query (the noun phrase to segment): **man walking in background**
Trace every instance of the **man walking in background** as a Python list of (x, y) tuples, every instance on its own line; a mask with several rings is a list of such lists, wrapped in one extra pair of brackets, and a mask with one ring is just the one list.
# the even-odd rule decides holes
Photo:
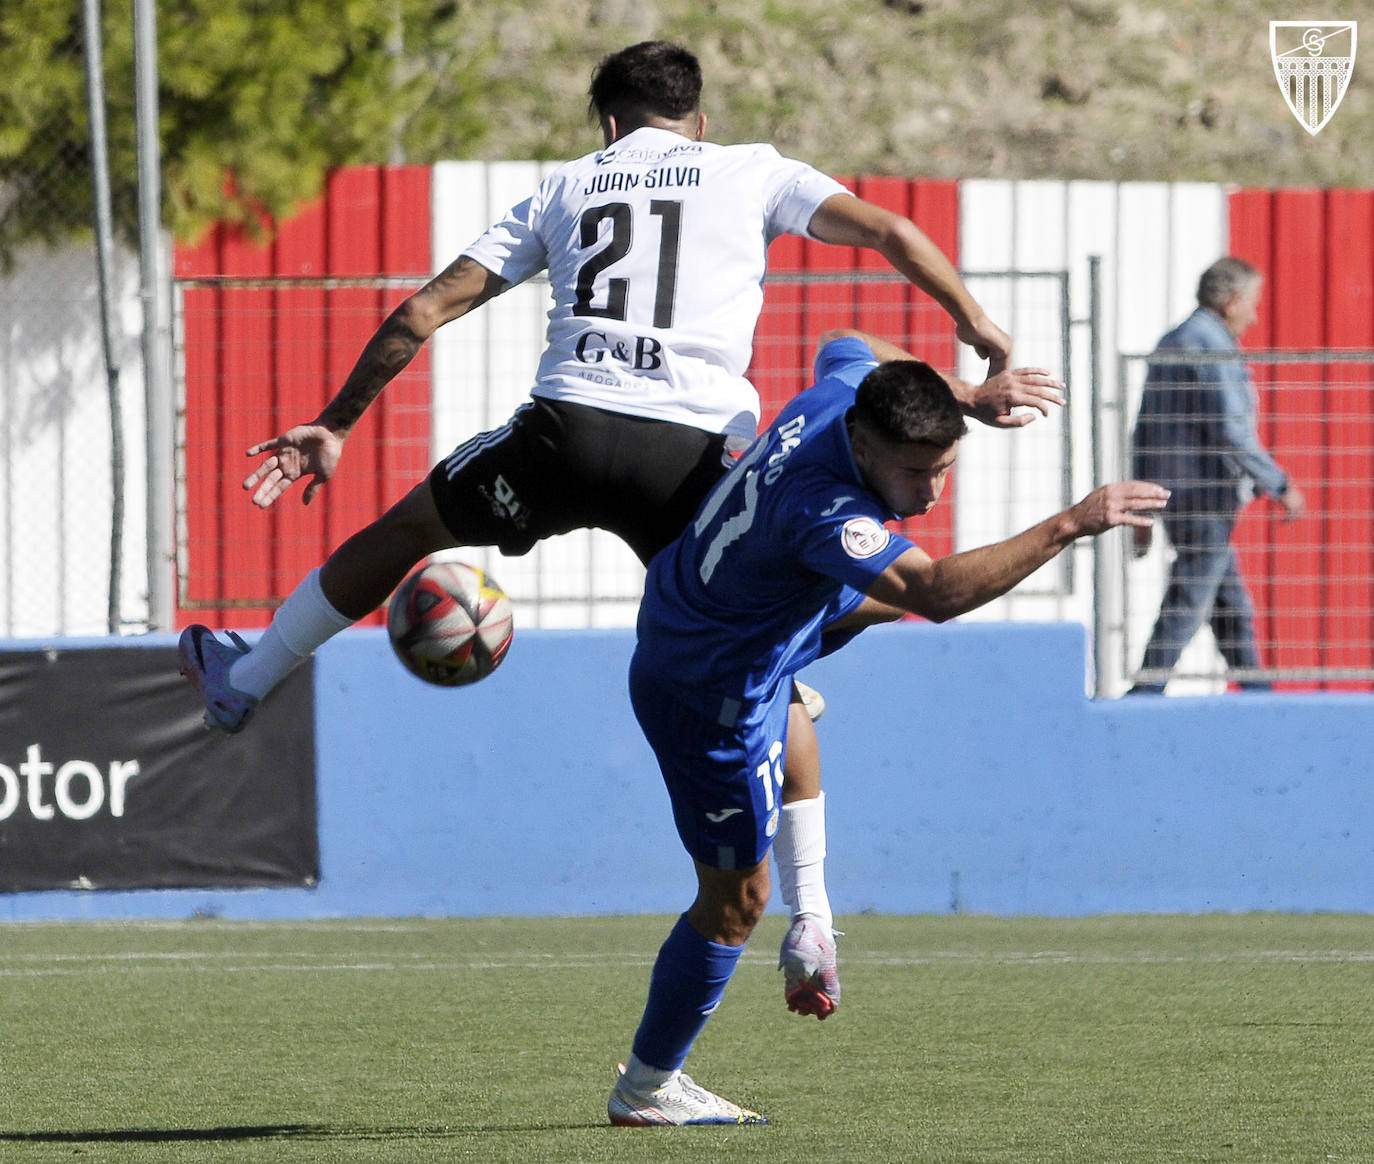
[[(1262, 444), (1258, 436), (1255, 389), (1243, 360), (1150, 364), (1132, 442), (1132, 475), (1164, 485), (1173, 492), (1162, 522), (1175, 553), (1162, 606), (1141, 662), (1143, 675), (1130, 694), (1160, 694), (1181, 653), (1204, 623), (1208, 623), (1229, 669), (1253, 672), (1262, 666), (1255, 637), (1253, 604), (1242, 578), (1231, 539), (1240, 509), (1258, 492), (1281, 502), (1287, 522), (1304, 514), (1304, 496)], [(1255, 320), (1263, 282), (1260, 272), (1240, 258), (1225, 257), (1212, 264), (1199, 279), (1196, 311), (1159, 341), (1157, 351), (1238, 353), (1237, 340)], [(1151, 527), (1135, 529), (1135, 554), (1142, 557), (1151, 545)], [(1267, 691), (1269, 683), (1242, 676), (1241, 687)]]

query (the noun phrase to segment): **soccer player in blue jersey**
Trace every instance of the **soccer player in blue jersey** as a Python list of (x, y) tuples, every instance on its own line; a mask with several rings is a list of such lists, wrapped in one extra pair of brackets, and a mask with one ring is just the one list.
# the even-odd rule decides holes
[(629, 682), (634, 711), (660, 763), (679, 834), (695, 863), (699, 893), (659, 951), (633, 1051), (607, 1105), (612, 1124), (765, 1123), (764, 1118), (696, 1085), (680, 1070), (707, 1017), (714, 1011), (770, 895), (768, 854), (779, 824), (792, 675), (840, 642), (846, 617), (865, 624), (910, 612), (938, 622), (966, 613), (1003, 594), (1076, 540), (1122, 525), (1147, 526), (1169, 498), (1167, 489), (1137, 481), (1101, 486), (1074, 506), (1003, 542), (935, 560), (884, 523), (928, 513), (940, 496), (965, 431), (964, 415), (947, 382), (927, 365), (875, 337), (847, 331), (826, 334), (816, 361), (816, 384), (793, 400), (702, 503), (690, 525), (649, 567)]

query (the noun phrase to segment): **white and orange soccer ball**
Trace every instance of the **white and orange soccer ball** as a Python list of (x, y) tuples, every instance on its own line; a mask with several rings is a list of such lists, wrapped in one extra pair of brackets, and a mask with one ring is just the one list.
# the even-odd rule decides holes
[(448, 562), (431, 563), (410, 574), (391, 597), (387, 621), (392, 647), (405, 667), (424, 681), (443, 687), (465, 686), (485, 678), (501, 663), (509, 648), (513, 632), (512, 609), (509, 597), (489, 575), (470, 565)]

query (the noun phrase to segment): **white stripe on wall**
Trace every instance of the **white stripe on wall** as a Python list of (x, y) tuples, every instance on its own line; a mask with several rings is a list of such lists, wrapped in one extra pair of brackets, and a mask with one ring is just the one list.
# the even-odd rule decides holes
[[(1226, 189), (1209, 184), (978, 181), (961, 183), (960, 267), (968, 271), (1016, 268), (1068, 270), (1072, 319), (1084, 320), (1089, 310), (1089, 256), (1100, 256), (1100, 344), (1099, 391), (1104, 402), (1134, 413), (1139, 387), (1118, 385), (1117, 352), (1150, 350), (1161, 335), (1191, 311), (1200, 270), (1226, 251), (1228, 236)], [(1075, 326), (1068, 375), (1071, 397), (1067, 415), (1011, 433), (978, 433), (961, 455), (956, 521), (958, 544), (964, 549), (1011, 533), (1056, 509), (1059, 487), (1051, 436), (1070, 424), (1073, 449), (1072, 500), (1093, 488), (1089, 337), (1085, 326)], [(1092, 626), (1092, 547), (1085, 541), (1074, 550), (1073, 593), (1060, 600), (1015, 592), (972, 617), (990, 618), (1072, 618)], [(984, 305), (1013, 336), (1016, 365), (1043, 363), (1060, 372), (1057, 353), (1044, 360), (1051, 340), (1023, 297)], [(1122, 476), (1119, 419), (1100, 430), (1099, 458), (1107, 479)], [(1162, 579), (1163, 553), (1158, 547), (1148, 561), (1132, 568), (1144, 574), (1146, 588)], [(1101, 543), (1107, 555), (1120, 553), (1121, 539), (1109, 537)], [(1149, 598), (1133, 605), (1152, 619)], [(999, 500), (1012, 480), (1014, 504)], [(1119, 611), (1120, 594), (1104, 598)], [(1120, 577), (1120, 560), (1108, 576)]]

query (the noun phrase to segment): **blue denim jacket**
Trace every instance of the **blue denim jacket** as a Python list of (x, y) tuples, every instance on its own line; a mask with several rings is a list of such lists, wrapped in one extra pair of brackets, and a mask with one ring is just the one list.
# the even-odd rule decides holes
[[(1243, 360), (1232, 362), (1150, 365), (1132, 440), (1132, 474), (1137, 478), (1157, 482), (1175, 492), (1169, 509), (1221, 512), (1236, 508), (1249, 499), (1254, 489), (1277, 498), (1287, 487), (1287, 476), (1258, 439), (1255, 390)], [(1157, 344), (1157, 351), (1238, 351), (1238, 345), (1218, 313), (1201, 306)]]

